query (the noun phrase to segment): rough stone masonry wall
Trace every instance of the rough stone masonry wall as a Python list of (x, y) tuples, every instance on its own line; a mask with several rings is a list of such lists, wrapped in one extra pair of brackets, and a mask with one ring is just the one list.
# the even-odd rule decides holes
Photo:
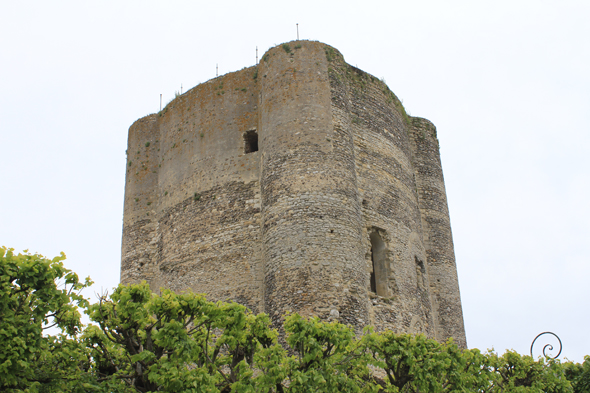
[(452, 236), (445, 189), (436, 130), (433, 124), (426, 119), (412, 118), (410, 132), (420, 210), (424, 230), (430, 285), (432, 294), (434, 314), (438, 325), (438, 338), (442, 340), (452, 337), (459, 346), (466, 347), (466, 341)]
[(386, 265), (384, 272), (379, 272), (387, 282), (385, 293), (374, 293), (369, 290), (371, 323), (379, 330), (389, 329), (401, 332), (423, 333), (431, 337), (436, 337), (435, 323), (432, 318), (430, 292), (427, 282), (428, 271), (420, 272), (416, 261), (427, 261), (422, 239), (422, 230), (412, 164), (412, 156), (409, 145), (406, 120), (398, 100), (383, 82), (364, 72), (345, 63), (338, 52), (330, 48), (327, 53), (332, 60), (330, 65), (333, 111), (337, 124), (350, 130), (354, 136), (355, 160), (359, 197), (362, 201), (363, 225), (363, 247), (365, 255), (367, 273), (373, 269), (371, 243), (370, 239), (376, 232), (385, 244)]
[[(136, 121), (129, 131), (122, 254), (121, 281), (125, 283), (147, 280), (154, 291), (161, 287), (206, 293), (210, 300), (236, 300), (255, 312), (268, 312), (275, 326), (280, 327), (285, 310), (347, 323), (359, 330), (367, 324), (400, 332), (421, 332), (441, 340), (453, 336), (462, 346), (466, 343), (438, 147), (433, 127), (428, 121), (407, 117), (399, 101), (383, 82), (345, 63), (338, 51), (319, 42), (295, 41), (268, 50), (259, 65), (210, 80), (177, 97), (160, 112)], [(243, 136), (250, 132), (257, 132), (259, 150), (250, 153)], [(372, 271), (377, 278), (375, 292), (370, 279)]]
[(261, 180), (264, 260), (265, 264), (265, 309), (278, 327), (285, 311), (291, 311), (306, 315), (316, 315), (326, 319), (334, 318), (360, 329), (368, 323), (366, 295), (366, 274), (361, 246), (361, 215), (354, 166), (354, 152), (352, 136), (349, 131), (333, 126), (328, 68), (324, 45), (316, 42), (295, 42), (271, 49), (265, 55), (259, 67), (261, 81), (260, 120), (261, 149), (263, 153)]
[[(151, 281), (157, 276), (158, 252), (157, 244), (152, 240), (158, 237), (158, 225), (157, 218), (154, 214), (152, 204), (157, 203), (158, 175), (158, 158), (159, 140), (156, 144), (159, 133), (156, 115), (151, 115), (137, 121), (130, 127), (129, 131), (126, 170), (126, 181), (124, 207), (124, 221), (122, 243), (121, 282), (137, 282), (143, 280)], [(153, 141), (151, 145), (146, 142)]]
[(198, 86), (173, 100), (159, 113), (137, 121), (130, 129), (126, 185), (121, 281), (125, 283), (147, 280), (155, 291), (164, 286), (179, 291), (190, 289), (206, 293), (210, 299), (239, 301), (256, 312), (262, 311), (262, 273), (260, 231), (260, 195), (259, 178), (260, 152), (245, 153), (244, 133), (258, 129), (258, 82), (255, 68), (249, 68), (214, 79)]

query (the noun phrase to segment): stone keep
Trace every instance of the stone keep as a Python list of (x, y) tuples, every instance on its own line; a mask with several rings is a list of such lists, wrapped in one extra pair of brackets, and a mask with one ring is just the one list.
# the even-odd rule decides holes
[(206, 294), (209, 300), (237, 301), (255, 312), (268, 312), (275, 326), (280, 326), (286, 310), (352, 325), (358, 331), (370, 323), (378, 330), (419, 333), (442, 341), (452, 336), (461, 347), (466, 343), (449, 216), (435, 126), (427, 120), (408, 116), (397, 98), (381, 80), (345, 63), (340, 52), (320, 42), (296, 41), (269, 49), (258, 65), (212, 79), (175, 98), (161, 111), (138, 120), (129, 128), (122, 250), (121, 283), (148, 282), (154, 291), (164, 287), (179, 291), (190, 290)]

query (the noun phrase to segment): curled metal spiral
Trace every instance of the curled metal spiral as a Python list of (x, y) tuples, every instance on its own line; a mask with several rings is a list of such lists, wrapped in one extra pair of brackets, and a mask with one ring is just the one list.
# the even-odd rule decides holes
[[(544, 332), (539, 334), (538, 334), (533, 341), (531, 345), (530, 350), (531, 357), (533, 357), (533, 347), (536, 341), (540, 336), (548, 334), (553, 336), (556, 337), (559, 343), (559, 352), (554, 356), (549, 358), (554, 359), (556, 359), (561, 354), (562, 348), (562, 343), (560, 339), (555, 333), (551, 332)], [(546, 350), (552, 351), (553, 349), (553, 345), (551, 344), (545, 344), (542, 351), (544, 357), (547, 357)]]

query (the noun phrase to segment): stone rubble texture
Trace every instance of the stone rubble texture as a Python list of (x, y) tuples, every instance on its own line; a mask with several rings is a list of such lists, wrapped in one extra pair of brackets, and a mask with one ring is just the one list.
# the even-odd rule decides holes
[[(212, 79), (175, 98), (159, 113), (139, 119), (129, 129), (121, 269), (121, 283), (148, 282), (153, 290), (164, 288), (205, 293), (210, 300), (237, 301), (255, 312), (268, 312), (276, 328), (280, 326), (287, 311), (352, 325), (358, 333), (369, 324), (380, 330), (421, 333), (441, 341), (452, 337), (462, 348), (466, 346), (465, 334), (448, 209), (435, 126), (427, 120), (408, 116), (398, 99), (381, 80), (345, 63), (341, 54), (335, 49), (319, 42), (295, 41), (269, 49), (258, 65)], [(247, 153), (245, 134), (254, 130), (258, 136), (258, 151)]]

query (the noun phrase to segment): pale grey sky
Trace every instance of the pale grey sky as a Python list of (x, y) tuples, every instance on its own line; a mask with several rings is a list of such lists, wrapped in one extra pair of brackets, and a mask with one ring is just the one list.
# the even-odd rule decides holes
[(295, 24), (299, 23), (300, 38), (322, 41), (339, 49), (348, 62), (386, 81), (412, 115), (428, 118), (437, 125), (451, 216), (468, 344), (483, 350), (493, 347), (500, 352), (510, 347), (526, 355), (534, 335), (550, 329), (559, 335), (564, 343), (563, 356), (580, 362), (590, 351), (590, 287), (587, 282), (590, 275), (590, 210), (587, 197), (590, 192), (590, 2), (569, 0), (453, 1), (216, 1), (54, 1), (4, 2), (0, 7), (0, 180), (0, 244), (53, 256), (64, 250), (68, 256), (67, 265), (83, 276), (91, 275), (97, 292), (118, 284), (122, 220), (127, 129), (136, 119), (158, 110), (160, 93), (167, 103), (182, 84), (184, 91), (215, 76), (216, 63), (222, 75), (254, 64), (256, 45), (261, 56), (269, 47), (297, 38)]

